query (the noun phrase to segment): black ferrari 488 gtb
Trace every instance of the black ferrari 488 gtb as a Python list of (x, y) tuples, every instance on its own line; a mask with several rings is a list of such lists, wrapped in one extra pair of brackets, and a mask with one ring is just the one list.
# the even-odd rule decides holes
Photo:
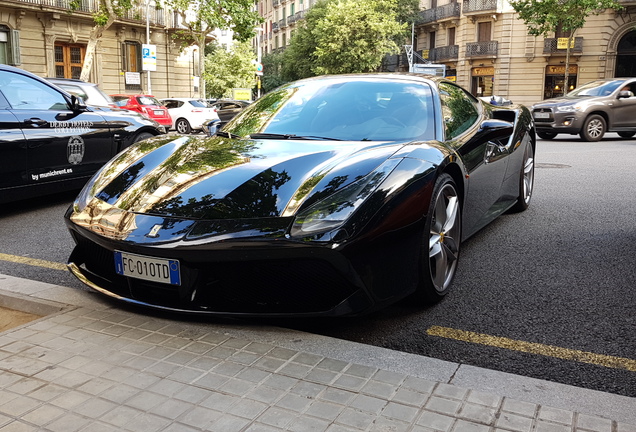
[(258, 99), (212, 136), (159, 137), (134, 144), (111, 160), (92, 178), (66, 213), (66, 221), (76, 243), (68, 264), (72, 272), (94, 290), (130, 303), (169, 310), (235, 316), (331, 316), (369, 313), (409, 295), (423, 301), (435, 302), (446, 296), (457, 269), (461, 242), (504, 212), (526, 210), (531, 200), (534, 176), (535, 132), (530, 111), (521, 105), (495, 106), (482, 102), (454, 83), (443, 79), (411, 74), (360, 74), (317, 77), (286, 84)]

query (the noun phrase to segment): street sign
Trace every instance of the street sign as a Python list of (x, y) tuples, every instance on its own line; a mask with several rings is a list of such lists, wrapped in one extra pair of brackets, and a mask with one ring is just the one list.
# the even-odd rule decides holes
[(142, 44), (142, 70), (149, 71), (156, 71), (156, 45), (146, 44)]

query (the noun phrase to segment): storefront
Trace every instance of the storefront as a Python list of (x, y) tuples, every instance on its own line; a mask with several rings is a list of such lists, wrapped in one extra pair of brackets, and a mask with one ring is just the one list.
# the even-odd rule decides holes
[[(565, 78), (565, 65), (548, 65), (546, 68), (544, 90), (544, 99), (545, 99), (563, 96), (564, 92)], [(566, 87), (568, 92), (576, 88), (577, 77), (578, 69), (578, 65), (569, 65), (568, 82)]]
[(476, 67), (471, 69), (471, 93), (475, 96), (480, 97), (493, 96), (493, 92), (495, 68), (492, 66), (490, 67)]

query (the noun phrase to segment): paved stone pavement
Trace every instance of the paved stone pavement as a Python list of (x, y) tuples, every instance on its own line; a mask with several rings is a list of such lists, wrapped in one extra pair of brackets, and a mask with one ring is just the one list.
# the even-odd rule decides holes
[(333, 432), (360, 431), (573, 432), (636, 432), (636, 399), (562, 385), (284, 329), (161, 318), (120, 307), (90, 292), (0, 275), (0, 305), (44, 316), (39, 319), (0, 333), (0, 432), (29, 431), (72, 432), (137, 431), (141, 432), (238, 431), (324, 431)]

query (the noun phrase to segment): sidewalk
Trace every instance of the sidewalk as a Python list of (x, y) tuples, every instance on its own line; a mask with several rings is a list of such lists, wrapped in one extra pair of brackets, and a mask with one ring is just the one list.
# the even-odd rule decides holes
[(47, 316), (0, 333), (0, 432), (27, 431), (75, 432), (137, 431), (141, 432), (238, 431), (330, 431), (467, 431), (559, 432), (563, 431), (636, 432), (636, 399), (563, 385), (290, 330), (276, 328), (170, 320), (124, 310), (90, 292), (0, 275), (0, 306)]

